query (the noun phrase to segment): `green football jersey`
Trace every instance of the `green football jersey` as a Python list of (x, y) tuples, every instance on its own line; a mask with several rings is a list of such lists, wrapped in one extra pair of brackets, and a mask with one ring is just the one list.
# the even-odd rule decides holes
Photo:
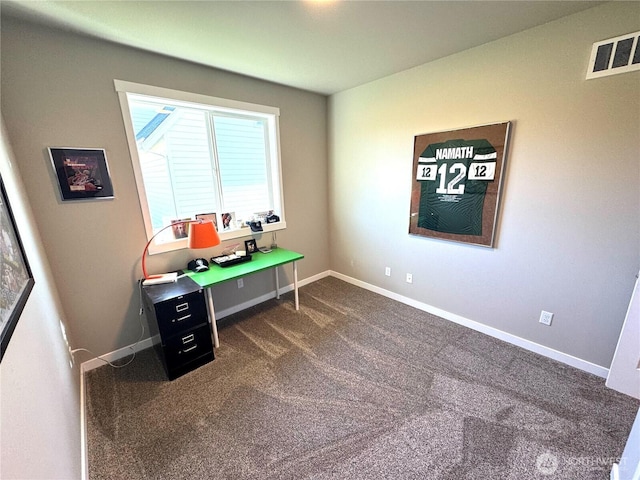
[(482, 235), (482, 216), (485, 196), (488, 183), (495, 180), (497, 153), (494, 147), (486, 140), (468, 140), (458, 139), (429, 145), (420, 156), (415, 179), (421, 183), (421, 188), (417, 227), (444, 233), (467, 235)]

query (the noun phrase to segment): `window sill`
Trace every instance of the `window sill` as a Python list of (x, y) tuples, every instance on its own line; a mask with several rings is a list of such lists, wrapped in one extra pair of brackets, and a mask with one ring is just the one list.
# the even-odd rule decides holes
[[(252, 232), (248, 226), (226, 231), (222, 230), (218, 232), (221, 242), (222, 248), (225, 242), (247, 237), (253, 237), (259, 240), (261, 235), (268, 233), (286, 229), (286, 221), (282, 221), (270, 224), (262, 223), (263, 228), (263, 232)], [(148, 255), (154, 255), (188, 248), (187, 245), (187, 238), (178, 240), (170, 241), (159, 244), (154, 243), (149, 246)], [(221, 248), (219, 246), (211, 248)]]

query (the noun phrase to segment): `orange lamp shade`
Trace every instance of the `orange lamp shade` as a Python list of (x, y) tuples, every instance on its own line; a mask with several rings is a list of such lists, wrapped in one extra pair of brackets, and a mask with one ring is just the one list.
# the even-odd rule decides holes
[(209, 248), (220, 244), (221, 241), (213, 223), (211, 220), (202, 220), (204, 221), (191, 223), (189, 226), (188, 248), (193, 249)]

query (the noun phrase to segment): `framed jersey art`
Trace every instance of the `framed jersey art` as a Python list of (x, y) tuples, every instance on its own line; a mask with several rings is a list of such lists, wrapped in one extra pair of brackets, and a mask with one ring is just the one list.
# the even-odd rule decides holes
[(414, 145), (409, 233), (429, 237), (493, 247), (496, 223), (510, 126), (510, 121), (449, 131), (424, 134), (415, 136)]

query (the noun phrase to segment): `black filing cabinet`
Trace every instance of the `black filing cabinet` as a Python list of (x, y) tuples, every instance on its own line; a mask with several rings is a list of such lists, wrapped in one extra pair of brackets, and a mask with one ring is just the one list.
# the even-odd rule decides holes
[(169, 379), (172, 380), (213, 360), (214, 354), (204, 292), (202, 288), (189, 277), (181, 277), (176, 282), (154, 285), (143, 286), (143, 297), (148, 325), (152, 336), (159, 336), (160, 341), (154, 344), (162, 361)]

